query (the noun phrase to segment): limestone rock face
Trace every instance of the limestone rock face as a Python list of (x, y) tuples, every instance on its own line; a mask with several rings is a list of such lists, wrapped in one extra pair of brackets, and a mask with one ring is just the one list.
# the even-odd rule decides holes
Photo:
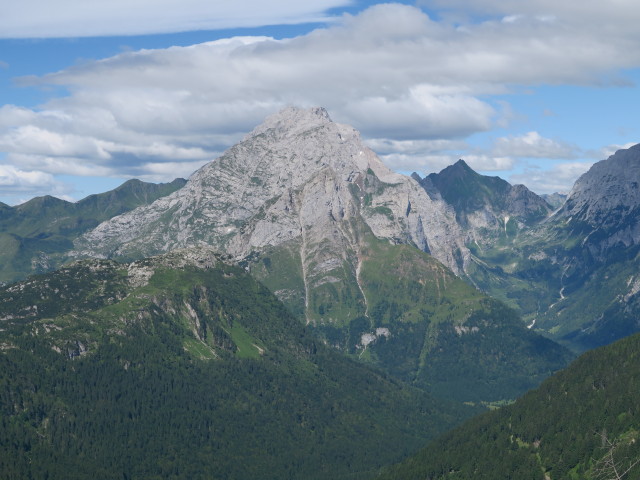
[(555, 220), (564, 221), (574, 224), (579, 223), (587, 224), (592, 236), (586, 240), (595, 254), (596, 249), (603, 252), (617, 245), (630, 246), (640, 243), (640, 222), (638, 221), (640, 212), (640, 143), (628, 149), (619, 150), (607, 159), (596, 163), (576, 181), (564, 205), (555, 216)]
[(76, 242), (75, 256), (139, 258), (180, 248), (209, 245), (239, 260), (260, 249), (293, 243), (301, 247), (301, 256), (307, 263), (312, 256), (314, 268), (332, 269), (332, 264), (346, 259), (348, 250), (355, 252), (363, 230), (355, 227), (363, 224), (377, 237), (397, 243), (412, 244), (432, 255), (456, 272), (462, 271), (467, 254), (462, 235), (452, 210), (440, 199), (432, 199), (416, 180), (390, 171), (371, 150), (364, 146), (357, 131), (351, 127), (332, 122), (327, 112), (322, 108), (302, 109), (290, 107), (272, 116), (225, 153), (196, 172), (182, 189), (149, 205), (104, 222)]

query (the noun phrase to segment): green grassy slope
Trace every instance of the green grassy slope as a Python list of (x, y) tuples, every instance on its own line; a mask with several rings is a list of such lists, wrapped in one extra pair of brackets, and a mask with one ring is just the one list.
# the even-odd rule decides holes
[[(565, 348), (528, 330), (515, 311), (490, 298), (458, 277), (431, 256), (409, 245), (394, 245), (363, 233), (359, 253), (360, 269), (346, 263), (341, 276), (337, 270), (332, 271), (332, 282), (322, 283), (320, 292), (313, 286), (309, 288), (309, 298), (306, 319), (312, 318), (310, 326), (323, 342), (362, 361), (378, 366), (394, 376), (442, 397), (480, 404), (513, 399), (537, 385), (550, 374), (566, 366), (573, 357)], [(296, 248), (283, 247), (267, 252), (261, 257), (252, 260), (252, 273), (274, 292), (304, 321), (305, 317), (305, 293)]]
[(569, 352), (555, 343), (528, 330), (515, 312), (500, 302), (490, 298), (457, 277), (430, 256), (409, 246), (394, 246), (380, 242), (373, 247), (363, 265), (361, 275), (369, 306), (369, 318), (372, 328), (387, 328), (390, 333), (388, 337), (382, 336), (369, 349), (376, 363), (396, 375), (442, 397), (474, 402), (493, 402), (515, 398), (538, 384), (551, 373), (564, 367), (573, 358)]

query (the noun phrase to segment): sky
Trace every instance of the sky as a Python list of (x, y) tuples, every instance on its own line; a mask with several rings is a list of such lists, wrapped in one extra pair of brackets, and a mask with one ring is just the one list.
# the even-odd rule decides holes
[(159, 183), (188, 177), (199, 167), (216, 158), (273, 113), (287, 106), (324, 106), (334, 121), (353, 125), (384, 162), (395, 171), (424, 175), (439, 171), (462, 157), (477, 172), (524, 184), (536, 193), (569, 192), (574, 181), (597, 161), (640, 141), (640, 128), (636, 113), (640, 100), (640, 5), (634, 0), (552, 0), (417, 0), (392, 3), (351, 0), (119, 0), (88, 2), (84, 0), (23, 0), (0, 5), (0, 201), (12, 206), (45, 194), (72, 201), (112, 189), (132, 177)]

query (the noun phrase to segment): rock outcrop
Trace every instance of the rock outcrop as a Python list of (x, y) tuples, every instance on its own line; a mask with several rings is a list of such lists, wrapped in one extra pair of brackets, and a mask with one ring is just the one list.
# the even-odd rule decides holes
[(576, 181), (564, 205), (554, 217), (554, 222), (567, 222), (572, 228), (582, 230), (587, 236), (584, 243), (595, 257), (601, 257), (614, 247), (628, 247), (637, 245), (640, 241), (640, 143), (628, 149), (619, 150), (607, 159), (596, 163)]

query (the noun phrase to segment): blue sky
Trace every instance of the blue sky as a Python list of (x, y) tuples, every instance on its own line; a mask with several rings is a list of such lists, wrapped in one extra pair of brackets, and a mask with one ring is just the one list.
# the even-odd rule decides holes
[(462, 157), (479, 172), (524, 184), (539, 194), (570, 190), (572, 183), (594, 162), (640, 141), (638, 122), (632, 117), (640, 99), (637, 85), (640, 80), (640, 9), (632, 0), (568, 2), (545, 0), (428, 0), (394, 3), (340, 0), (273, 0), (269, 2), (254, 0), (114, 0), (85, 7), (82, 0), (24, 0), (4, 7), (0, 20), (0, 201), (15, 205), (35, 196), (49, 194), (72, 200), (110, 189), (133, 177), (149, 181), (169, 181), (177, 176), (188, 177), (195, 169), (219, 155), (269, 115), (288, 105), (325, 106), (335, 121), (354, 125), (387, 165), (399, 172), (425, 174), (438, 171)]

